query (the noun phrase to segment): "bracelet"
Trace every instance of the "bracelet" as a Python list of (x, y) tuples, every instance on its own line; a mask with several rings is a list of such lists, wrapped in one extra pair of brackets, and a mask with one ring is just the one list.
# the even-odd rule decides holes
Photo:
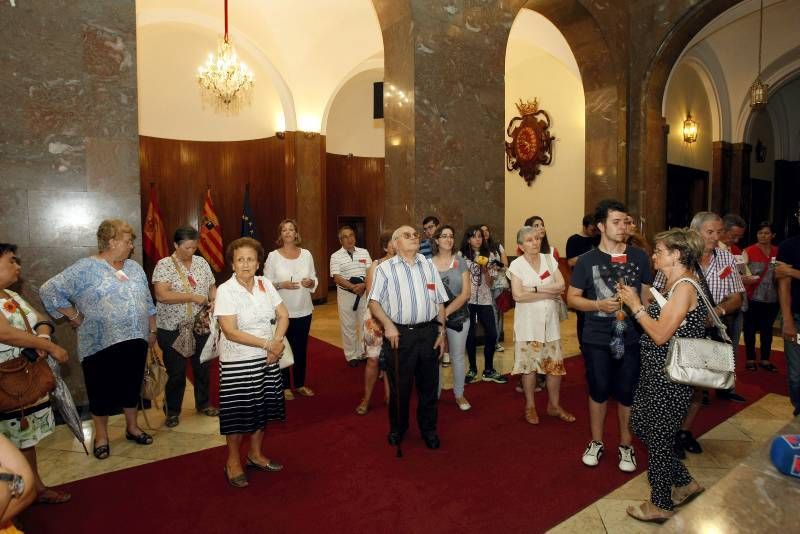
[(51, 334), (55, 332), (55, 326), (52, 322), (48, 320), (43, 320), (45, 321), (40, 321), (36, 323), (35, 324), (32, 329), (32, 330), (36, 331), (38, 327), (44, 325), (48, 326), (51, 330)]
[(157, 330), (150, 330), (149, 333), (152, 334), (157, 334)]
[(74, 316), (72, 317), (66, 316), (69, 321), (72, 321), (77, 320), (80, 315), (81, 314), (79, 310), (76, 310), (76, 312)]
[(638, 322), (639, 315), (646, 311), (644, 306), (640, 306), (637, 310), (633, 315), (634, 319), (636, 319)]
[(36, 337), (45, 338), (49, 340), (51, 340), (51, 336), (48, 334), (37, 334)]

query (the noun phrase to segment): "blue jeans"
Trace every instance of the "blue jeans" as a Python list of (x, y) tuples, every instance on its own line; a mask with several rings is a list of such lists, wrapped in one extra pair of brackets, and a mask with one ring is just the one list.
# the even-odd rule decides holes
[[(784, 340), (785, 354), (787, 365), (787, 372), (789, 395), (791, 402), (794, 407), (794, 415), (800, 414), (800, 347), (797, 343)], [(794, 314), (794, 320), (796, 325), (800, 325), (800, 314)]]
[[(465, 355), (467, 338), (469, 334), (470, 322), (468, 319), (463, 323), (461, 332), (448, 328), (446, 330), (450, 359), (452, 365), (453, 379), (453, 390), (455, 398), (460, 398), (464, 396), (465, 376)], [(438, 393), (441, 394), (442, 384), (442, 368), (440, 365), (440, 376)]]

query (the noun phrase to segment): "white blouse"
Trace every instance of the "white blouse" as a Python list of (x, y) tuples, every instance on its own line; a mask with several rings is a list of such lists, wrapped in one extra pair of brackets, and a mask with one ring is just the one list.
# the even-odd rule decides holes
[[(270, 322), (276, 319), (275, 309), (282, 301), (281, 296), (266, 277), (256, 276), (252, 294), (236, 280), (235, 275), (219, 286), (216, 296), (214, 311), (214, 316), (236, 316), (238, 330), (266, 339), (271, 339), (275, 326)], [(221, 362), (231, 362), (255, 359), (261, 357), (266, 358), (266, 351), (260, 347), (252, 347), (228, 340), (220, 328), (219, 354)]]
[[(560, 339), (560, 326), (557, 303), (552, 299), (546, 299), (533, 302), (516, 303), (514, 315), (514, 333), (515, 341), (531, 341), (548, 342)], [(509, 279), (512, 274), (521, 280), (523, 286), (527, 288), (554, 285), (556, 277), (554, 271), (557, 267), (557, 263), (552, 255), (540, 253), (540, 273), (533, 269), (524, 256), (517, 257), (510, 265), (508, 269)]]
[(299, 282), (305, 278), (311, 278), (315, 284), (310, 288), (301, 287), (298, 289), (281, 289), (277, 290), (287, 308), (290, 318), (296, 318), (308, 316), (313, 313), (313, 306), (311, 295), (317, 288), (318, 282), (311, 253), (305, 249), (300, 249), (300, 256), (295, 259), (287, 259), (276, 250), (270, 252), (265, 263), (264, 272), (265, 277), (269, 279), (272, 284), (286, 281)]

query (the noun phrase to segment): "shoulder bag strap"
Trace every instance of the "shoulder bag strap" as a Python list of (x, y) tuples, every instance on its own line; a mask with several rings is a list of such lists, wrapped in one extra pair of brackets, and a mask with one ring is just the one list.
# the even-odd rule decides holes
[[(190, 294), (191, 292), (187, 277), (183, 270), (180, 267), (174, 255), (171, 255), (170, 257), (179, 276), (181, 280), (185, 293)], [(191, 302), (187, 302), (186, 307), (187, 318), (191, 319), (195, 316), (192, 312), (192, 306)]]
[(726, 327), (715, 311), (713, 304), (710, 303), (709, 300), (702, 289), (697, 282), (690, 278), (681, 278), (673, 285), (669, 292), (668, 299), (672, 294), (677, 284), (683, 281), (689, 282), (696, 290), (697, 294), (701, 297), (707, 307), (708, 312), (711, 316), (721, 338), (727, 342), (731, 343), (730, 337), (728, 336)]

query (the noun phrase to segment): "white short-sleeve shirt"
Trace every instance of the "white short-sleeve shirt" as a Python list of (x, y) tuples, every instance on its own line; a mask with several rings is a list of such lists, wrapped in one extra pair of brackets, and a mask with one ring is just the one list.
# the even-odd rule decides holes
[(306, 249), (300, 249), (300, 256), (295, 259), (287, 259), (277, 250), (271, 251), (267, 258), (264, 269), (265, 275), (272, 283), (290, 281), (299, 282), (305, 278), (313, 279), (314, 285), (310, 288), (301, 287), (298, 289), (279, 289), (278, 292), (281, 296), (288, 311), (290, 318), (304, 317), (313, 314), (313, 305), (311, 294), (317, 289), (318, 281), (311, 253)]
[[(274, 328), (272, 322), (276, 317), (275, 308), (283, 302), (280, 296), (269, 280), (264, 277), (256, 276), (252, 294), (233, 277), (226, 282), (220, 285), (217, 291), (214, 309), (214, 316), (236, 316), (237, 328), (242, 331), (264, 339), (272, 339)], [(266, 358), (266, 351), (260, 347), (252, 347), (234, 342), (225, 338), (224, 333), (220, 332), (219, 350), (220, 354), (220, 361), (227, 362), (249, 360), (261, 357)]]
[[(515, 341), (531, 341), (548, 342), (560, 339), (560, 322), (557, 303), (552, 298), (533, 302), (516, 303), (514, 318), (514, 335)], [(554, 271), (557, 267), (557, 263), (551, 254), (540, 253), (540, 273), (533, 269), (524, 256), (519, 257), (512, 261), (508, 270), (510, 279), (512, 274), (521, 280), (523, 287), (540, 287), (554, 284), (556, 279)]]
[(365, 278), (367, 270), (372, 261), (368, 252), (366, 249), (355, 247), (352, 256), (342, 247), (331, 255), (330, 262), (330, 276), (339, 275), (348, 280), (355, 277)]

